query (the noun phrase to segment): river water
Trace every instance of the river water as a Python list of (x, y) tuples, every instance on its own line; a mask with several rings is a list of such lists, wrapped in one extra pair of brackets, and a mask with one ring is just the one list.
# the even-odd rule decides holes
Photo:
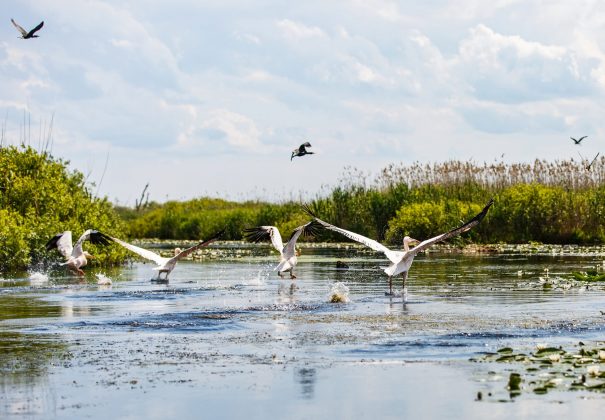
[[(404, 305), (401, 296), (386, 297), (387, 279), (378, 267), (387, 264), (382, 256), (354, 246), (303, 246), (295, 280), (280, 279), (273, 270), (278, 258), (268, 247), (232, 245), (207, 251), (202, 261), (181, 261), (166, 284), (151, 283), (152, 265), (139, 263), (116, 269), (89, 268), (83, 280), (58, 269), (11, 274), (0, 279), (0, 418), (284, 418), (531, 418), (552, 414), (560, 417), (601, 416), (605, 403), (604, 393), (555, 389), (542, 396), (529, 391), (513, 397), (506, 388), (508, 374), (524, 367), (470, 361), (506, 346), (530, 353), (538, 344), (576, 348), (579, 342), (598, 343), (605, 338), (605, 288), (598, 283), (580, 284), (566, 280), (571, 272), (603, 267), (602, 253), (566, 249), (544, 252), (461, 253), (443, 249), (416, 257), (408, 278), (409, 300)], [(337, 260), (345, 263), (349, 269), (337, 269)], [(112, 285), (98, 285), (109, 278)], [(401, 278), (394, 283), (399, 290)]]

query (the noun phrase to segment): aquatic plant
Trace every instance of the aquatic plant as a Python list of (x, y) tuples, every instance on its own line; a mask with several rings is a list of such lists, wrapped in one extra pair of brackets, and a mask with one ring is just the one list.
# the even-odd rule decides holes
[[(588, 391), (605, 392), (605, 343), (599, 342), (589, 346), (580, 341), (573, 350), (567, 350), (561, 347), (549, 347), (543, 344), (536, 346), (535, 350), (528, 353), (517, 351), (509, 347), (500, 349), (493, 353), (487, 353), (483, 356), (478, 358), (472, 358), (471, 361), (479, 363), (493, 363), (506, 365), (506, 371), (515, 370), (509, 374), (508, 382), (500, 388), (508, 391), (511, 399), (524, 392), (532, 392), (536, 394), (546, 394), (552, 389), (563, 391)], [(499, 375), (494, 370), (490, 370), (490, 375)], [(498, 398), (497, 389), (494, 396)]]

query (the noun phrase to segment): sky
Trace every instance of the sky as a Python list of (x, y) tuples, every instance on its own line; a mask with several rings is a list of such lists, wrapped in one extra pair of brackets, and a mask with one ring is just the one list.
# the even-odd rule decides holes
[[(0, 106), (4, 143), (17, 144), (25, 137), (35, 147), (52, 126), (52, 155), (69, 160), (71, 168), (82, 171), (95, 186), (96, 193), (120, 204), (132, 205), (148, 182), (150, 199), (162, 202), (208, 196), (237, 200), (256, 199), (280, 201), (322, 194), (345, 177), (349, 167), (373, 175), (390, 163), (439, 162), (451, 159), (510, 162), (587, 157), (602, 151), (605, 126), (605, 12), (602, 1), (510, 0), (405, 0), (309, 0), (302, 2), (275, 1), (131, 0), (109, 1), (87, 0), (3, 0), (0, 16)], [(11, 17), (28, 30), (44, 20), (38, 39), (23, 40), (10, 22)], [(291, 150), (308, 140), (315, 154), (290, 161)], [(574, 146), (569, 137), (588, 136), (581, 146)]]

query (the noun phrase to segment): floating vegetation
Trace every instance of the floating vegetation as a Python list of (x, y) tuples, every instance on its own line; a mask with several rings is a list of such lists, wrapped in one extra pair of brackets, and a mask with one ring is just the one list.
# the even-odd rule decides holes
[(572, 272), (572, 277), (576, 280), (584, 282), (600, 282), (605, 281), (605, 273), (601, 271), (597, 270), (590, 270), (592, 271), (578, 272)]
[[(579, 342), (573, 350), (567, 350), (561, 347), (551, 347), (541, 344), (528, 354), (516, 351), (510, 347), (504, 347), (493, 353), (488, 353), (479, 358), (471, 358), (471, 362), (506, 364), (506, 371), (510, 371), (507, 384), (502, 384), (501, 389), (509, 392), (511, 399), (524, 392), (531, 392), (535, 394), (547, 394), (549, 390), (566, 391), (576, 391), (581, 390), (601, 392), (605, 392), (605, 342), (599, 342), (591, 347)], [(506, 375), (490, 371), (491, 377), (505, 379)]]

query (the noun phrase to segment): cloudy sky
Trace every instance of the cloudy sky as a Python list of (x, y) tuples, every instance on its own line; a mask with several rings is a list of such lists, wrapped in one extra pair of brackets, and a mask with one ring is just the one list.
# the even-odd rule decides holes
[[(130, 205), (149, 181), (152, 200), (183, 199), (206, 195), (240, 199), (257, 198), (279, 200), (317, 193), (324, 186), (334, 185), (348, 165), (374, 174), (389, 163), (457, 159), (492, 160), (521, 161), (595, 155), (605, 143), (605, 8), (602, 1), (510, 0), (405, 0), (309, 0), (302, 2), (263, 0), (250, 1), (154, 0), (3, 0), (0, 17), (0, 114), (6, 142), (19, 143), (26, 114), (30, 142), (35, 145), (53, 115), (53, 154), (69, 161), (99, 184), (99, 194)], [(45, 20), (39, 39), (22, 40), (10, 22), (11, 17), (28, 29)], [(289, 161), (291, 150), (306, 139), (317, 154)], [(589, 136), (581, 147), (573, 146), (569, 137)]]

